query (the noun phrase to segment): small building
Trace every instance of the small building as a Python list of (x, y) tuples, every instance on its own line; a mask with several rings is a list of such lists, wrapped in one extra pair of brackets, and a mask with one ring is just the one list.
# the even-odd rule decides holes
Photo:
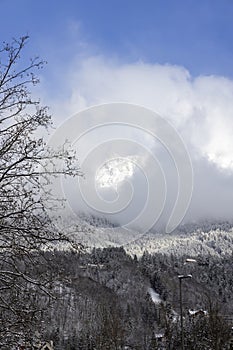
[(54, 350), (53, 343), (53, 341), (49, 341), (51, 342), (47, 342), (41, 345), (42, 346), (37, 349), (39, 350)]
[(208, 314), (209, 313), (205, 310), (201, 309), (197, 310), (189, 309), (188, 311), (189, 315), (193, 317), (202, 316), (207, 316)]

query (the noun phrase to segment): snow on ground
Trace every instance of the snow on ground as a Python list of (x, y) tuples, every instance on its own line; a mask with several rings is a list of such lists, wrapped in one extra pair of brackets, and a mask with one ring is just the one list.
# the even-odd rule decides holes
[(153, 302), (156, 304), (157, 304), (161, 303), (162, 299), (161, 299), (159, 294), (155, 292), (153, 288), (148, 288), (148, 291), (151, 297)]

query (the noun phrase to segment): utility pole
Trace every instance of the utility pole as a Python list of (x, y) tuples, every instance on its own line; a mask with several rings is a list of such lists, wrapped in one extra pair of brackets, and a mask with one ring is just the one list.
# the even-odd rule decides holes
[(183, 308), (182, 291), (182, 281), (183, 279), (192, 278), (192, 275), (178, 275), (179, 283), (180, 299), (180, 317), (181, 333), (181, 349), (184, 350), (185, 350), (184, 343), (184, 338), (183, 321)]

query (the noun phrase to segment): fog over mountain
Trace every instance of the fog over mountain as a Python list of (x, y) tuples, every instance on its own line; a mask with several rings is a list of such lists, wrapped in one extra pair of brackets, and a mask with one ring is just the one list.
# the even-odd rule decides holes
[[(184, 218), (184, 222), (206, 219), (232, 220), (233, 192), (233, 116), (233, 81), (227, 78), (219, 76), (202, 76), (194, 77), (183, 67), (168, 65), (149, 64), (141, 62), (123, 64), (115, 59), (103, 57), (87, 57), (73, 64), (70, 68), (64, 85), (70, 93), (69, 100), (52, 101), (52, 110), (57, 119), (57, 125), (82, 110), (91, 106), (111, 102), (124, 102), (146, 107), (156, 112), (172, 124), (184, 141), (191, 157), (193, 169), (193, 196), (188, 210)], [(74, 142), (72, 146), (76, 149), (79, 156), (81, 168), (86, 155), (88, 151), (103, 143), (112, 139), (129, 139), (127, 161), (122, 159), (108, 167), (107, 162), (119, 156), (115, 149), (106, 151), (106, 156), (101, 155), (101, 160), (97, 159), (90, 165), (85, 175), (87, 180), (90, 175), (95, 177), (97, 191), (104, 200), (111, 201), (128, 194), (126, 189), (129, 181), (133, 191), (133, 195), (129, 205), (119, 213), (112, 215), (106, 215), (110, 220), (124, 224), (130, 221), (142, 211), (147, 195), (147, 182), (152, 178), (155, 185), (155, 175), (151, 170), (151, 153), (158, 160), (164, 172), (167, 186), (167, 193), (165, 206), (158, 224), (167, 221), (175, 202), (177, 194), (177, 175), (175, 166), (170, 156), (164, 147), (149, 134), (135, 128), (115, 126), (112, 125), (101, 129), (93, 130)], [(74, 211), (84, 211), (99, 215), (105, 214), (91, 209), (83, 200), (77, 187), (77, 178), (66, 187), (65, 194)], [(139, 158), (143, 166), (143, 171), (136, 166)], [(87, 121), (80, 119), (77, 127)]]

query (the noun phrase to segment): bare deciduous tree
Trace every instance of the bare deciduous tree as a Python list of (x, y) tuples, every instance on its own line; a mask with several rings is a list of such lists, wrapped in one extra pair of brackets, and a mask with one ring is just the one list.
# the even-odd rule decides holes
[[(29, 37), (23, 37), (18, 40), (14, 40), (9, 44), (4, 42), (0, 50), (0, 340), (1, 348), (9, 346), (9, 342), (22, 337), (41, 311), (38, 299), (39, 292), (50, 294), (47, 288), (50, 282), (49, 272), (35, 274), (35, 270), (29, 267), (42, 263), (39, 253), (48, 242), (67, 240), (65, 236), (57, 231), (47, 214), (46, 207), (48, 200), (52, 200), (46, 186), (51, 181), (53, 177), (62, 174), (70, 176), (80, 175), (75, 155), (64, 147), (58, 150), (47, 149), (42, 136), (42, 131), (50, 127), (51, 119), (46, 107), (42, 107), (38, 101), (33, 99), (31, 92), (31, 87), (39, 82), (34, 71), (43, 67), (44, 62), (37, 57), (30, 60), (25, 66), (21, 55)], [(43, 186), (40, 185), (43, 178)]]

